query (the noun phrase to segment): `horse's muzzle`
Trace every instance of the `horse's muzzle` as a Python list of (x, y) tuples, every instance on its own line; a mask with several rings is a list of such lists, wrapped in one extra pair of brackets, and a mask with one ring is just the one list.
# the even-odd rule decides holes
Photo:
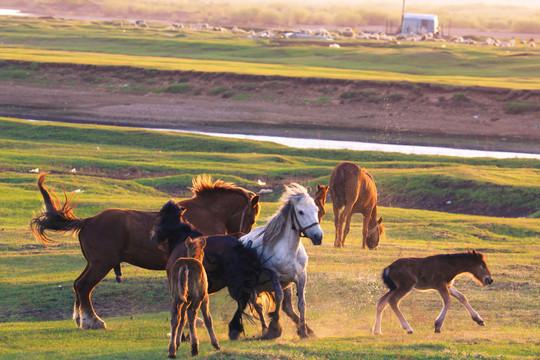
[(321, 233), (319, 234), (315, 234), (310, 237), (311, 241), (312, 241), (313, 245), (320, 245), (322, 244), (323, 234)]
[(484, 277), (484, 281), (483, 282), (485, 286), (489, 285), (493, 283), (493, 281), (492, 277), (488, 275)]

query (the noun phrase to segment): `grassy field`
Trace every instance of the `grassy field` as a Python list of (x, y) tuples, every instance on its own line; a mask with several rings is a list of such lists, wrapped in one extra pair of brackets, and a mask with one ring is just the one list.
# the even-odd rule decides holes
[[(380, 153), (292, 149), (268, 143), (208, 138), (203, 136), (107, 127), (36, 123), (3, 118), (0, 122), (0, 350), (2, 359), (149, 359), (165, 358), (168, 341), (169, 297), (164, 273), (123, 265), (124, 283), (118, 285), (110, 274), (96, 289), (93, 296), (96, 312), (108, 323), (107, 331), (81, 331), (70, 318), (74, 297), (71, 286), (85, 264), (76, 239), (57, 235), (58, 247), (45, 248), (33, 239), (28, 228), (29, 219), (43, 206), (32, 168), (53, 172), (47, 179), (47, 185), (60, 195), (64, 184), (68, 192), (79, 190), (76, 216), (88, 217), (108, 207), (158, 209), (172, 197), (179, 198), (189, 196), (186, 188), (194, 175), (206, 173), (258, 191), (257, 179), (266, 180), (276, 193), (264, 199), (258, 225), (275, 212), (278, 205), (275, 201), (282, 183), (297, 181), (312, 188), (318, 183), (326, 183), (331, 169), (342, 160), (356, 161), (374, 174), (381, 196), (386, 192), (412, 198), (420, 191), (411, 186), (393, 188), (394, 184), (420, 183), (425, 189), (424, 205), (429, 205), (432, 194), (446, 191), (441, 200), (464, 189), (463, 184), (475, 183), (473, 201), (488, 206), (493, 197), (516, 204), (530, 202), (529, 218), (486, 217), (390, 206), (379, 207), (388, 233), (377, 251), (362, 251), (360, 216), (355, 217), (345, 250), (333, 249), (334, 228), (330, 203), (322, 225), (325, 235), (322, 247), (305, 243), (310, 259), (308, 271), (307, 304), (309, 324), (318, 335), (317, 339), (299, 340), (288, 320), (284, 319), (285, 330), (282, 338), (272, 341), (227, 341), (227, 326), (234, 309), (233, 301), (223, 292), (211, 297), (211, 309), (222, 351), (213, 352), (204, 329), (200, 329), (202, 359), (392, 359), (396, 358), (451, 359), (534, 359), (540, 357), (540, 285), (540, 238), (538, 160), (465, 159)], [(381, 270), (398, 257), (463, 251), (470, 247), (484, 253), (495, 281), (490, 287), (482, 288), (466, 276), (457, 279), (456, 285), (486, 321), (487, 327), (478, 327), (454, 299), (441, 334), (433, 334), (433, 323), (442, 307), (437, 293), (416, 291), (403, 301), (402, 310), (416, 333), (407, 336), (389, 309), (383, 316), (383, 337), (369, 335), (375, 314), (375, 301), (386, 291), (380, 277)], [(247, 324), (246, 337), (251, 338), (260, 334), (256, 324)], [(188, 346), (183, 344), (178, 356), (188, 356)], [(499, 193), (490, 193), (494, 189), (504, 189)]]
[(146, 30), (130, 27), (116, 27), (104, 22), (91, 21), (24, 19), (0, 18), (0, 34), (3, 43), (0, 53), (0, 59), (42, 62), (104, 65), (118, 66), (125, 65), (149, 69), (239, 73), (248, 74), (330, 78), (356, 80), (400, 81), (419, 82), (466, 86), (479, 86), (518, 89), (540, 89), (538, 77), (540, 66), (536, 58), (540, 50), (522, 45), (511, 48), (504, 48), (431, 42), (409, 43), (387, 43), (375, 41), (347, 40), (337, 41), (343, 45), (340, 49), (329, 48), (326, 42), (306, 42), (293, 40), (247, 39), (244, 35), (187, 30), (179, 31), (167, 31), (163, 24), (152, 25)]

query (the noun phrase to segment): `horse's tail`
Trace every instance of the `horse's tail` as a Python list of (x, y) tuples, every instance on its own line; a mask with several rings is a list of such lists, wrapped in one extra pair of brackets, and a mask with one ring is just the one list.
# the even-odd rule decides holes
[(42, 242), (47, 247), (55, 242), (44, 231), (49, 230), (56, 232), (73, 232), (80, 231), (84, 225), (85, 220), (77, 217), (72, 213), (77, 204), (73, 202), (73, 198), (66, 195), (64, 188), (65, 203), (62, 205), (56, 196), (48, 191), (44, 185), (44, 181), (47, 174), (41, 174), (38, 180), (38, 186), (43, 198), (45, 207), (45, 211), (33, 217), (30, 223), (30, 227), (34, 237)]
[(185, 262), (180, 259), (175, 262), (173, 269), (173, 272), (170, 281), (170, 289), (171, 295), (173, 299), (177, 299), (182, 302), (187, 302), (188, 292), (188, 288), (189, 266)]
[[(276, 307), (276, 303), (275, 292), (262, 292), (258, 294), (257, 302), (262, 308), (263, 309), (263, 313), (270, 313), (275, 311)], [(255, 310), (250, 303), (250, 308), (251, 316), (258, 317), (258, 315)]]
[(397, 287), (397, 286), (390, 277), (390, 267), (386, 267), (383, 271), (382, 276), (383, 281), (387, 287), (391, 290), (395, 290)]
[(224, 272), (224, 280), (226, 281), (230, 296), (235, 300), (246, 304), (252, 296), (255, 296), (256, 291), (263, 268), (256, 250), (250, 247), (245, 247), (240, 243), (232, 249), (233, 253), (232, 260), (225, 265)]

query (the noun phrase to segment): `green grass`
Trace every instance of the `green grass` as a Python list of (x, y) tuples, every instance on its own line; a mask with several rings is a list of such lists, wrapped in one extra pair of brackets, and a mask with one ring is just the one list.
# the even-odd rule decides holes
[[(442, 193), (441, 200), (453, 192), (479, 203), (532, 203), (538, 212), (540, 160), (467, 159), (382, 153), (293, 149), (270, 143), (213, 138), (205, 136), (99, 126), (32, 122), (0, 118), (0, 338), (3, 359), (24, 359), (30, 355), (37, 359), (157, 359), (166, 357), (170, 298), (164, 272), (145, 270), (123, 263), (124, 282), (118, 285), (109, 274), (92, 293), (95, 310), (107, 323), (107, 331), (85, 331), (77, 329), (70, 318), (74, 299), (71, 284), (86, 265), (75, 237), (56, 235), (57, 247), (45, 248), (33, 239), (27, 225), (43, 204), (36, 185), (37, 175), (28, 171), (36, 168), (53, 173), (47, 177), (47, 185), (58, 195), (62, 194), (62, 183), (68, 193), (80, 189), (75, 215), (87, 218), (109, 207), (157, 210), (172, 197), (177, 199), (190, 196), (186, 188), (196, 174), (207, 173), (258, 192), (257, 180), (262, 176), (276, 189), (274, 196), (264, 198), (257, 226), (278, 209), (275, 199), (281, 193), (282, 183), (297, 181), (313, 189), (318, 182), (327, 184), (330, 171), (339, 161), (350, 160), (366, 167), (375, 177), (380, 194), (431, 196)], [(319, 338), (300, 341), (288, 319), (283, 318), (284, 332), (282, 338), (271, 341), (227, 341), (227, 325), (236, 307), (224, 291), (211, 297), (211, 309), (222, 351), (213, 352), (204, 329), (200, 329), (201, 357), (212, 359), (383, 359), (406, 358), (443, 359), (533, 359), (539, 357), (540, 312), (539, 218), (499, 218), (380, 206), (379, 215), (383, 216), (387, 234), (377, 251), (361, 251), (361, 216), (354, 216), (345, 251), (333, 248), (333, 214), (329, 203), (322, 224), (325, 235), (322, 246), (316, 247), (304, 241), (309, 257), (307, 296), (307, 319)], [(375, 314), (375, 302), (386, 290), (379, 276), (383, 268), (397, 258), (463, 251), (469, 248), (484, 252), (495, 281), (490, 287), (482, 288), (466, 276), (458, 278), (455, 284), (486, 321), (487, 327), (478, 327), (454, 299), (441, 334), (433, 334), (433, 323), (441, 308), (441, 301), (435, 292), (414, 292), (402, 302), (402, 311), (415, 331), (414, 335), (406, 335), (389, 309), (383, 316), (383, 337), (369, 335)], [(246, 335), (251, 338), (259, 334), (259, 326), (246, 320)], [(188, 346), (182, 343), (178, 357), (188, 356)], [(474, 191), (465, 192), (470, 181)]]
[[(438, 43), (400, 44), (378, 44), (357, 40), (350, 46), (336, 49), (292, 43), (284, 48), (269, 40), (247, 39), (243, 36), (227, 33), (198, 32), (189, 30), (183, 31), (180, 37), (165, 37), (163, 29), (156, 27), (143, 31), (131, 28), (124, 29), (110, 26), (106, 23), (69, 20), (44, 21), (37, 19), (16, 19), (2, 18), (0, 22), (0, 34), (4, 43), (1, 58), (5, 60), (121, 66), (131, 66), (148, 69), (239, 73), (257, 75), (271, 75), (362, 80), (422, 82), (452, 85), (481, 86), (520, 89), (540, 89), (538, 78), (532, 75), (540, 71), (536, 56), (539, 50), (519, 46), (505, 49), (468, 45), (446, 44), (444, 48)], [(0, 74), (0, 77), (21, 76), (25, 74)], [(69, 27), (59, 27), (54, 24), (65, 24)]]

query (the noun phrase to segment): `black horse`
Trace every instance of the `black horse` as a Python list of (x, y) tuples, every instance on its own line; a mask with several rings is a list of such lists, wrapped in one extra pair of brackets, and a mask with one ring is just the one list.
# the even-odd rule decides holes
[[(203, 265), (206, 271), (208, 279), (208, 294), (214, 294), (227, 286), (230, 296), (238, 303), (238, 308), (233, 318), (229, 324), (229, 339), (236, 340), (243, 331), (242, 316), (248, 303), (255, 301), (256, 289), (269, 270), (264, 269), (254, 248), (244, 247), (238, 239), (231, 235), (213, 235), (206, 237), (206, 244)], [(150, 241), (157, 246), (162, 246), (168, 242), (169, 252), (169, 258), (166, 268), (168, 276), (176, 259), (187, 256), (187, 248), (183, 244), (188, 237), (194, 239), (203, 235), (181, 218), (185, 208), (170, 200), (163, 207), (158, 214), (155, 225), (151, 232)]]

